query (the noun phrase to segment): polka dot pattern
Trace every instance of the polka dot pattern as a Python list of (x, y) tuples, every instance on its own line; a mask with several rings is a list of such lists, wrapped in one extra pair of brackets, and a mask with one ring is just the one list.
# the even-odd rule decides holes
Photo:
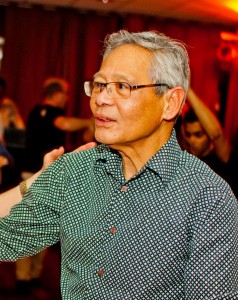
[(23, 201), (12, 209), (10, 216), (0, 220), (0, 260), (13, 260), (33, 253), (60, 240), (62, 253), (61, 289), (63, 300), (88, 299), (134, 299), (206, 299), (238, 299), (238, 227), (237, 202), (227, 183), (216, 174), (205, 164), (193, 156), (180, 150), (173, 132), (169, 141), (147, 163), (134, 177), (127, 181), (124, 177), (120, 155), (103, 145), (87, 151), (67, 154), (60, 158), (39, 177), (26, 194)]

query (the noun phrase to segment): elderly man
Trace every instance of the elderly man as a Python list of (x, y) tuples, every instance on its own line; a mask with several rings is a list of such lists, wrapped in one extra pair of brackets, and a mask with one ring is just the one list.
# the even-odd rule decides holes
[(105, 41), (105, 50), (100, 70), (94, 76), (93, 81), (84, 83), (86, 94), (91, 97), (90, 103), (95, 121), (95, 136), (100, 145), (95, 148), (77, 153), (69, 153), (62, 156), (42, 173), (26, 193), (21, 186), (24, 197), (22, 201), (12, 209), (10, 215), (0, 220), (0, 260), (12, 260), (35, 253), (43, 248), (60, 241), (62, 254), (61, 290), (63, 299), (228, 299), (238, 299), (238, 256), (237, 245), (238, 231), (237, 202), (228, 184), (206, 165), (194, 156), (182, 151), (177, 143), (173, 126), (183, 104), (188, 85), (189, 68), (187, 52), (183, 44), (156, 32), (130, 33), (126, 31), (120, 31), (109, 36)]

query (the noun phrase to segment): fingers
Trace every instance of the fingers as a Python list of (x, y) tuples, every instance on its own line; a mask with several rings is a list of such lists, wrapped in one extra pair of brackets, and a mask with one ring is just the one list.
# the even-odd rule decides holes
[(62, 146), (57, 149), (55, 149), (49, 152), (44, 156), (43, 165), (42, 169), (46, 169), (49, 165), (62, 155), (64, 152), (64, 146), (63, 148)]
[(77, 148), (72, 152), (78, 152), (86, 150), (88, 150), (97, 146), (97, 143), (95, 142), (90, 142)]
[(62, 146), (57, 149), (55, 149), (49, 152), (45, 155), (45, 158), (48, 160), (54, 161), (55, 160), (59, 157), (64, 153), (64, 147)]
[(53, 155), (52, 153), (52, 159), (54, 154), (55, 155), (55, 159), (54, 160), (61, 156), (64, 152), (65, 151), (63, 146), (60, 146), (58, 149), (52, 150), (55, 151)]

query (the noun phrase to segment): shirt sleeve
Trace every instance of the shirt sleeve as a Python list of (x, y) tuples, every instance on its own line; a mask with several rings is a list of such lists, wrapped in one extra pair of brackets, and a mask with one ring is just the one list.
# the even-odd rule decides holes
[[(229, 191), (226, 193), (222, 193), (214, 189), (207, 189), (200, 197), (204, 199), (208, 198), (213, 199), (212, 203), (198, 220), (194, 228), (190, 241), (188, 257), (188, 261), (185, 272), (185, 299), (234, 299), (238, 299), (238, 224), (237, 203), (233, 194)], [(199, 206), (199, 200), (196, 205)]]
[(18, 259), (22, 257), (32, 255), (49, 246), (59, 241), (59, 230), (60, 210), (62, 202), (64, 198), (64, 192), (65, 188), (64, 181), (64, 158), (60, 158), (44, 172), (38, 178), (32, 185), (25, 195), (21, 202), (13, 207), (8, 217), (0, 219), (0, 260), (2, 261)]

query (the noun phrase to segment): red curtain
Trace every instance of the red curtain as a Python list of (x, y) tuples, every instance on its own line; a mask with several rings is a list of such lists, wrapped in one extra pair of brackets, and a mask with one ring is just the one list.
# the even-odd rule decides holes
[(83, 82), (91, 77), (100, 66), (102, 42), (107, 34), (120, 29), (127, 29), (131, 31), (152, 30), (158, 30), (174, 38), (182, 40), (188, 45), (192, 75), (192, 86), (199, 96), (213, 109), (219, 101), (218, 83), (219, 79), (219, 71), (217, 64), (216, 52), (219, 45), (219, 31), (227, 29), (217, 25), (187, 22), (162, 19), (148, 16), (108, 14), (101, 15), (93, 12), (88, 13), (65, 9), (47, 10), (37, 6), (30, 9), (22, 8), (15, 5), (10, 5), (4, 9), (4, 25), (0, 21), (0, 26), (4, 26), (6, 42), (4, 49), (4, 58), (1, 72), (8, 82), (8, 95), (14, 99), (19, 106), (25, 121), (31, 109), (40, 99), (43, 81), (49, 76), (61, 76), (68, 80), (71, 86), (71, 101), (67, 112), (71, 115), (86, 117), (90, 116), (89, 102), (83, 91)]
[(20, 105), (22, 114), (26, 120), (29, 111), (40, 99), (43, 81), (49, 76), (62, 76), (70, 82), (72, 100), (70, 104), (70, 114), (87, 116), (90, 114), (89, 109), (88, 102), (84, 105), (83, 81), (87, 78), (90, 78), (97, 69), (100, 61), (99, 50), (101, 46), (99, 41), (104, 39), (106, 34), (117, 29), (117, 25), (114, 16), (102, 17), (94, 15), (87, 15), (81, 14), (77, 11), (67, 10), (61, 10), (49, 11), (39, 8), (25, 9), (12, 6), (7, 8), (6, 21), (6, 45), (4, 49), (4, 56), (2, 72), (8, 83), (9, 88), (8, 91), (16, 102)]

